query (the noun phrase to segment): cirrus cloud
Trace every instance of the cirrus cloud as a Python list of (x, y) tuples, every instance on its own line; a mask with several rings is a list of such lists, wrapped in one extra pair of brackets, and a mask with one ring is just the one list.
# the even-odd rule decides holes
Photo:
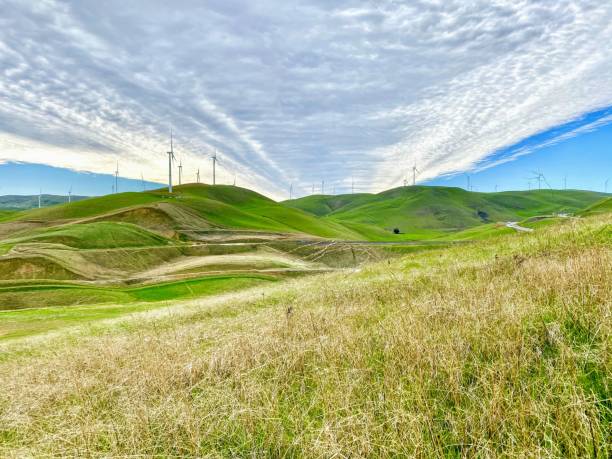
[(221, 152), (222, 180), (229, 181), (237, 173), (239, 183), (281, 198), (290, 184), (305, 192), (321, 180), (347, 188), (352, 176), (362, 191), (374, 191), (400, 184), (413, 162), (419, 165), (422, 180), (481, 166), (493, 152), (612, 103), (612, 61), (608, 45), (612, 39), (612, 6), (600, 1), (432, 1), (404, 3), (393, 1), (182, 1), (34, 1), (0, 0), (0, 161), (27, 161), (96, 172), (110, 172), (119, 158), (125, 175), (163, 181), (169, 128), (175, 128), (178, 152), (187, 170), (207, 167), (209, 154), (216, 148)]

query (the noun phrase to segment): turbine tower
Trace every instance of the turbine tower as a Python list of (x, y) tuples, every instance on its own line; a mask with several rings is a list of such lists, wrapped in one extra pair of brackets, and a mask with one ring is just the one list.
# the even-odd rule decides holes
[(541, 190), (541, 183), (544, 177), (542, 172), (540, 171), (533, 171), (534, 177), (531, 177), (536, 180), (537, 180), (538, 184), (538, 190)]
[(170, 141), (171, 145), (170, 151), (167, 152), (168, 156), (168, 162), (169, 160), (168, 167), (169, 165), (168, 186), (168, 192), (171, 193), (173, 192), (172, 187), (172, 164), (175, 159), (175, 156), (173, 152), (173, 133), (171, 128), (171, 137)]
[(141, 182), (142, 190), (145, 191), (145, 189), (146, 189), (144, 180), (143, 173), (141, 173)]
[(183, 169), (182, 162), (182, 158), (179, 162), (178, 171), (179, 171), (178, 184), (181, 185), (182, 183), (182, 167)]
[(200, 169), (198, 168), (196, 176), (196, 183), (200, 184)]
[(216, 163), (218, 159), (217, 156), (217, 151), (215, 148), (215, 151), (211, 158), (213, 162), (213, 185), (216, 185)]
[(604, 185), (604, 192), (607, 193), (607, 189), (609, 180), (609, 178), (605, 180)]
[(38, 203), (38, 207), (40, 210), (41, 206), (42, 190), (42, 189), (39, 190)]
[(417, 173), (419, 173), (421, 172), (417, 169), (416, 164), (415, 164), (412, 169), (413, 175), (413, 181), (412, 185), (415, 186), (416, 184), (416, 179)]
[(541, 190), (542, 185), (542, 181), (549, 189), (553, 189), (552, 188), (545, 177), (545, 175), (540, 171), (533, 171), (534, 176), (530, 178), (533, 180), (537, 180), (538, 184), (538, 190)]
[(118, 162), (117, 160), (115, 175), (115, 192), (118, 193), (118, 183), (119, 167)]
[(68, 203), (72, 203), (71, 202), (72, 186), (70, 186), (70, 188), (68, 192)]
[(289, 197), (290, 201), (292, 199), (293, 187), (292, 183), (290, 184), (289, 193)]

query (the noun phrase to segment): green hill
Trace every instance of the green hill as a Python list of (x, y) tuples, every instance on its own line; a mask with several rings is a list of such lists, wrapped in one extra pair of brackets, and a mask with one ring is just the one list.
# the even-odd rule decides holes
[[(103, 219), (116, 219), (119, 211), (125, 218), (125, 213), (145, 209), (151, 212), (162, 212), (167, 220), (178, 229), (188, 227), (192, 229), (208, 227), (252, 230), (288, 233), (299, 233), (326, 238), (359, 239), (361, 235), (334, 221), (321, 220), (310, 214), (301, 210), (287, 207), (253, 191), (238, 187), (221, 185), (213, 186), (201, 184), (192, 184), (175, 187), (173, 195), (168, 194), (166, 190), (159, 190), (141, 193), (123, 193), (93, 198), (77, 202), (40, 209), (35, 209), (10, 216), (6, 220), (21, 221), (63, 222), (72, 220)], [(139, 221), (145, 226), (147, 217)]]
[(612, 197), (608, 197), (586, 208), (584, 211), (580, 212), (580, 215), (585, 216), (612, 212)]
[(565, 190), (543, 190), (490, 193), (469, 192), (460, 188), (417, 186), (392, 189), (378, 194), (364, 194), (333, 196), (317, 195), (283, 202), (287, 206), (303, 210), (331, 221), (337, 222), (357, 230), (356, 225), (367, 225), (376, 227), (387, 234), (395, 228), (412, 236), (424, 235), (430, 237), (432, 231), (446, 232), (461, 230), (492, 222), (518, 220), (531, 216), (556, 212), (574, 213), (600, 200), (605, 194), (587, 191)]
[(166, 245), (169, 241), (163, 237), (132, 224), (126, 223), (104, 222), (94, 222), (85, 224), (69, 225), (35, 231), (27, 236), (20, 238), (6, 240), (5, 243), (11, 245), (20, 243), (41, 242), (60, 244), (70, 247), (80, 249), (114, 248), (127, 247), (136, 247)]

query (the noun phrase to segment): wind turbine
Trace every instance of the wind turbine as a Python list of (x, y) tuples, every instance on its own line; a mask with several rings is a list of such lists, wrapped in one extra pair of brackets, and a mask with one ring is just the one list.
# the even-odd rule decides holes
[(236, 175), (234, 172), (233, 186), (236, 186)]
[(605, 180), (604, 185), (604, 192), (607, 193), (607, 189), (609, 180), (609, 178)]
[(216, 164), (218, 160), (217, 154), (217, 150), (215, 148), (215, 151), (211, 158), (213, 162), (213, 185), (217, 184), (216, 183)]
[(179, 171), (178, 184), (181, 185), (182, 183), (182, 167), (183, 169), (182, 162), (182, 158), (179, 162), (178, 171)]
[(118, 184), (119, 166), (118, 162), (117, 160), (115, 175), (115, 192), (118, 193)]
[(290, 201), (292, 199), (293, 187), (292, 183), (290, 184), (289, 193), (289, 197)]
[(351, 180), (351, 194), (354, 194), (354, 178), (352, 175)]
[(71, 184), (69, 191), (68, 192), (68, 203), (72, 203), (71, 202), (72, 186)]
[(196, 183), (200, 184), (200, 169), (198, 168), (196, 176)]
[(174, 154), (173, 151), (173, 135), (172, 128), (170, 133), (171, 135), (171, 146), (170, 151), (167, 151), (169, 164), (168, 163), (169, 169), (168, 190), (169, 193), (172, 193), (172, 164), (175, 159), (176, 159)]
[(143, 173), (141, 173), (141, 182), (142, 190), (145, 191), (146, 187), (145, 189), (145, 184), (144, 180)]
[(538, 181), (538, 190), (541, 190), (541, 183), (544, 177), (542, 172), (540, 171), (533, 171), (534, 177), (531, 177), (534, 179)]
[(40, 210), (41, 206), (42, 190), (42, 189), (39, 190), (38, 203), (38, 207)]
[(467, 178), (467, 190), (470, 191), (471, 189), (470, 176), (468, 173)]
[(549, 189), (553, 190), (546, 178), (544, 174), (540, 171), (533, 171), (534, 175), (534, 176), (530, 178), (533, 180), (537, 180), (538, 182), (538, 190), (541, 190), (542, 185), (542, 181)]
[(413, 177), (413, 181), (412, 185), (415, 186), (416, 184), (416, 178), (417, 172), (419, 173), (421, 172), (417, 169), (416, 164), (412, 167)]
[(324, 181), (325, 180), (322, 180), (321, 185), (321, 194), (324, 194), (324, 189), (325, 191), (324, 184), (325, 186)]

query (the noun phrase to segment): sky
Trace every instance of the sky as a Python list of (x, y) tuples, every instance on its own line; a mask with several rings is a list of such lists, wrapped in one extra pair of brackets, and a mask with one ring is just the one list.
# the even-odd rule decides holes
[(210, 181), (211, 153), (219, 152), (219, 181), (251, 188), (277, 199), (285, 199), (291, 184), (296, 196), (320, 191), (324, 180), (326, 192), (348, 192), (353, 181), (357, 191), (378, 192), (410, 181), (412, 165), (418, 166), (418, 183), (466, 187), (468, 174), (474, 190), (527, 189), (534, 172), (542, 172), (551, 186), (602, 190), (611, 169), (612, 127), (612, 3), (592, 0), (497, 0), (341, 1), (244, 0), (172, 1), (150, 0), (116, 1), (0, 0), (0, 194), (47, 192), (59, 193), (72, 186), (74, 194), (102, 194), (110, 192), (117, 160), (122, 179), (118, 190), (142, 189), (141, 176), (151, 185), (166, 181), (170, 129), (174, 131), (176, 156), (183, 163), (186, 178), (192, 182), (199, 167), (204, 181)]

